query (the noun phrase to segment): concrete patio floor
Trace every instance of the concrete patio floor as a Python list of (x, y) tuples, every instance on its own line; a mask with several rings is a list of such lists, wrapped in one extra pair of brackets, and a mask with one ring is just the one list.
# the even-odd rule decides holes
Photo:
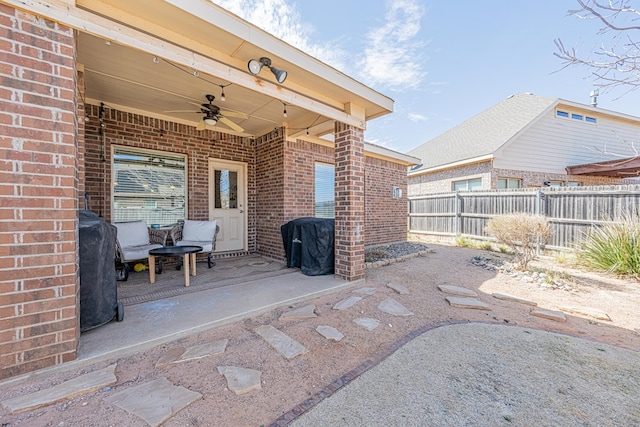
[(275, 308), (295, 303), (347, 287), (361, 285), (365, 280), (350, 282), (336, 279), (334, 275), (314, 276), (306, 276), (298, 270), (277, 276), (255, 280), (214, 289), (205, 290), (125, 307), (123, 322), (113, 321), (81, 334), (77, 360), (71, 364), (87, 364), (122, 356), (149, 349), (155, 346), (220, 326), (259, 315)]

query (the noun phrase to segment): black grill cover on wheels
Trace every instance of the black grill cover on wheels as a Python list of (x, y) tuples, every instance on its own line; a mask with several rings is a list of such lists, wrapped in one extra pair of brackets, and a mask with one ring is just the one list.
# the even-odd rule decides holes
[(281, 230), (287, 263), (287, 267), (300, 267), (303, 274), (311, 276), (333, 274), (334, 266), (335, 219), (313, 218), (298, 218), (282, 225)]
[(79, 264), (80, 286), (80, 330), (85, 331), (109, 322), (117, 316), (121, 317), (122, 313), (118, 314), (117, 289), (115, 271), (115, 250), (116, 228), (108, 223), (91, 211), (81, 210), (79, 214)]

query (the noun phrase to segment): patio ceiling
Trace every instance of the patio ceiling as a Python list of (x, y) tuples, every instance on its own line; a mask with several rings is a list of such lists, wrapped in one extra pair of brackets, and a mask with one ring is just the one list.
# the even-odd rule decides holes
[[(237, 132), (219, 122), (213, 129), (248, 136), (260, 136), (279, 126), (286, 126), (288, 137), (318, 137), (333, 132), (335, 120), (365, 129), (367, 120), (390, 113), (393, 108), (393, 101), (321, 62), (275, 38), (225, 10), (205, 0), (187, 2), (175, 0), (125, 0), (76, 0), (72, 16), (62, 11), (70, 26), (78, 29), (77, 62), (84, 70), (86, 102), (149, 116), (196, 126), (202, 118), (199, 105), (206, 102), (205, 94), (215, 95), (214, 104), (224, 111), (246, 114), (247, 118), (227, 117), (245, 130)], [(256, 77), (248, 73), (247, 64), (250, 59), (258, 59), (263, 56), (269, 57), (274, 67), (288, 71), (287, 80), (280, 86), (266, 66)], [(223, 85), (226, 101), (220, 100)], [(287, 117), (282, 116), (286, 105)]]

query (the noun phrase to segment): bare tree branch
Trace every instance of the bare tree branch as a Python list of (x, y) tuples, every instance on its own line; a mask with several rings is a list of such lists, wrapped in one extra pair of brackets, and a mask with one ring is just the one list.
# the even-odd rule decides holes
[(586, 56), (579, 54), (576, 47), (567, 48), (559, 38), (555, 40), (557, 51), (553, 54), (563, 61), (562, 69), (572, 66), (585, 66), (592, 69), (592, 75), (595, 85), (602, 88), (612, 88), (618, 86), (627, 87), (628, 92), (640, 88), (640, 42), (635, 38), (640, 38), (640, 24), (640, 10), (628, 5), (629, 0), (610, 0), (606, 3), (598, 0), (576, 0), (582, 8), (568, 12), (582, 19), (597, 19), (604, 25), (598, 32), (599, 36), (615, 30), (618, 34), (612, 35), (610, 48), (603, 45), (589, 52)]

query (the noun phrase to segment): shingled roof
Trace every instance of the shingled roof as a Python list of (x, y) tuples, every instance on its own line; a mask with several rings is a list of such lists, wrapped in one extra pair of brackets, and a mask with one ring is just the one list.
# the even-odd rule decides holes
[(549, 109), (558, 104), (561, 99), (538, 96), (526, 93), (519, 93), (511, 96), (482, 112), (409, 152), (408, 154), (421, 159), (422, 163), (421, 167), (412, 170), (412, 174), (429, 169), (458, 162), (470, 161), (477, 158), (486, 157), (491, 155), (539, 118)]

